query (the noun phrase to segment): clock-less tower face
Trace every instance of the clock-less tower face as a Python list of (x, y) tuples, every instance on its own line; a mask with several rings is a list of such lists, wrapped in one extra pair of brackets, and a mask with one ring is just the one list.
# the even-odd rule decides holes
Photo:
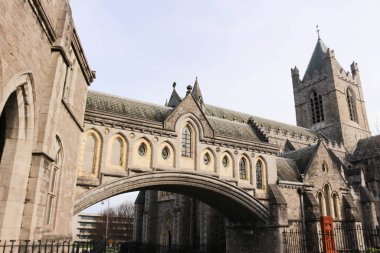
[(297, 125), (317, 131), (324, 135), (330, 139), (344, 144), (349, 152), (356, 144), (358, 140), (370, 136), (365, 106), (357, 63), (351, 63), (351, 72), (345, 71), (338, 62), (335, 57), (334, 51), (328, 48), (320, 38), (318, 40), (304, 76), (301, 81), (298, 68), (291, 69), (292, 75), (294, 96), (296, 112)]

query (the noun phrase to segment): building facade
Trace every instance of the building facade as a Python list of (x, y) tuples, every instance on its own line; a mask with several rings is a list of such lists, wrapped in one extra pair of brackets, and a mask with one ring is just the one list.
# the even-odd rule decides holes
[(309, 228), (320, 231), (321, 217), (331, 217), (334, 224), (345, 223), (375, 227), (379, 223), (380, 193), (379, 176), (380, 158), (380, 136), (370, 136), (358, 65), (353, 62), (349, 72), (342, 68), (332, 51), (319, 38), (302, 80), (297, 67), (291, 70), (297, 121), (297, 127), (207, 104), (197, 80), (180, 95), (173, 84), (173, 91), (166, 105), (157, 105), (87, 90), (96, 75), (89, 67), (74, 26), (68, 1), (14, 0), (0, 3), (0, 215), (0, 239), (72, 239), (71, 220), (73, 216), (92, 204), (124, 192), (142, 190), (136, 202), (134, 239), (141, 243), (215, 248), (228, 252), (249, 252), (253, 245), (270, 241), (270, 252), (280, 252), (283, 228)]
[(0, 129), (0, 153), (1, 157), (0, 168), (0, 240), (25, 239), (72, 238), (71, 226), (61, 224), (71, 224), (73, 207), (74, 195), (78, 149), (77, 140), (82, 137), (85, 106), (88, 86), (94, 80), (94, 73), (90, 70), (74, 25), (68, 0), (53, 1), (43, 0), (33, 0), (29, 1), (18, 0), (14, 1), (1, 1), (0, 6)]

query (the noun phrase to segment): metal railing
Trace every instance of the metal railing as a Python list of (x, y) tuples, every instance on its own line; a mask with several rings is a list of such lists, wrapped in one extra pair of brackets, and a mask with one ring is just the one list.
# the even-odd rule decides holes
[(284, 248), (286, 253), (306, 253), (311, 252), (324, 253), (324, 243), (328, 242), (331, 252), (341, 253), (339, 252), (362, 253), (373, 253), (377, 252), (380, 253), (380, 227), (363, 227), (359, 224), (335, 224), (331, 232), (323, 232), (320, 230), (316, 230), (306, 229), (306, 232), (301, 229), (288, 229), (283, 232), (283, 238)]
[(66, 241), (34, 241), (24, 240), (22, 241), (10, 240), (8, 241), (0, 241), (0, 253), (99, 253), (106, 252), (106, 241), (98, 242), (88, 242)]

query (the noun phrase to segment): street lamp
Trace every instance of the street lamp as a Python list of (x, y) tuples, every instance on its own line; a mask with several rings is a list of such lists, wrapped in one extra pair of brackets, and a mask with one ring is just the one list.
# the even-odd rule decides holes
[[(109, 212), (110, 198), (108, 198), (107, 201), (106, 217), (106, 233), (105, 238), (107, 242), (108, 245), (108, 233), (109, 217)], [(104, 202), (104, 201), (102, 201), (101, 203), (103, 206)]]

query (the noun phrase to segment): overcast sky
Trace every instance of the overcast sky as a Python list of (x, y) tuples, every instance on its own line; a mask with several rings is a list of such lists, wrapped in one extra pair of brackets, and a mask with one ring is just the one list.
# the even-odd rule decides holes
[(321, 37), (327, 46), (335, 50), (336, 57), (346, 70), (350, 70), (350, 64), (354, 61), (358, 61), (369, 120), (373, 133), (379, 133), (375, 125), (380, 126), (379, 94), (380, 76), (380, 1), (326, 0), (310, 1), (298, 0), (276, 1), (232, 0), (134, 0), (71, 0), (74, 19), (80, 39), (91, 68), (97, 72), (97, 77), (90, 89), (162, 105), (170, 97), (173, 81), (177, 82), (177, 90), (181, 97), (185, 95), (187, 84), (193, 84), (197, 75), (205, 103), (219, 106), (295, 125), (295, 113), (290, 68), (297, 65), (302, 77), (317, 41), (316, 25), (319, 25)]

